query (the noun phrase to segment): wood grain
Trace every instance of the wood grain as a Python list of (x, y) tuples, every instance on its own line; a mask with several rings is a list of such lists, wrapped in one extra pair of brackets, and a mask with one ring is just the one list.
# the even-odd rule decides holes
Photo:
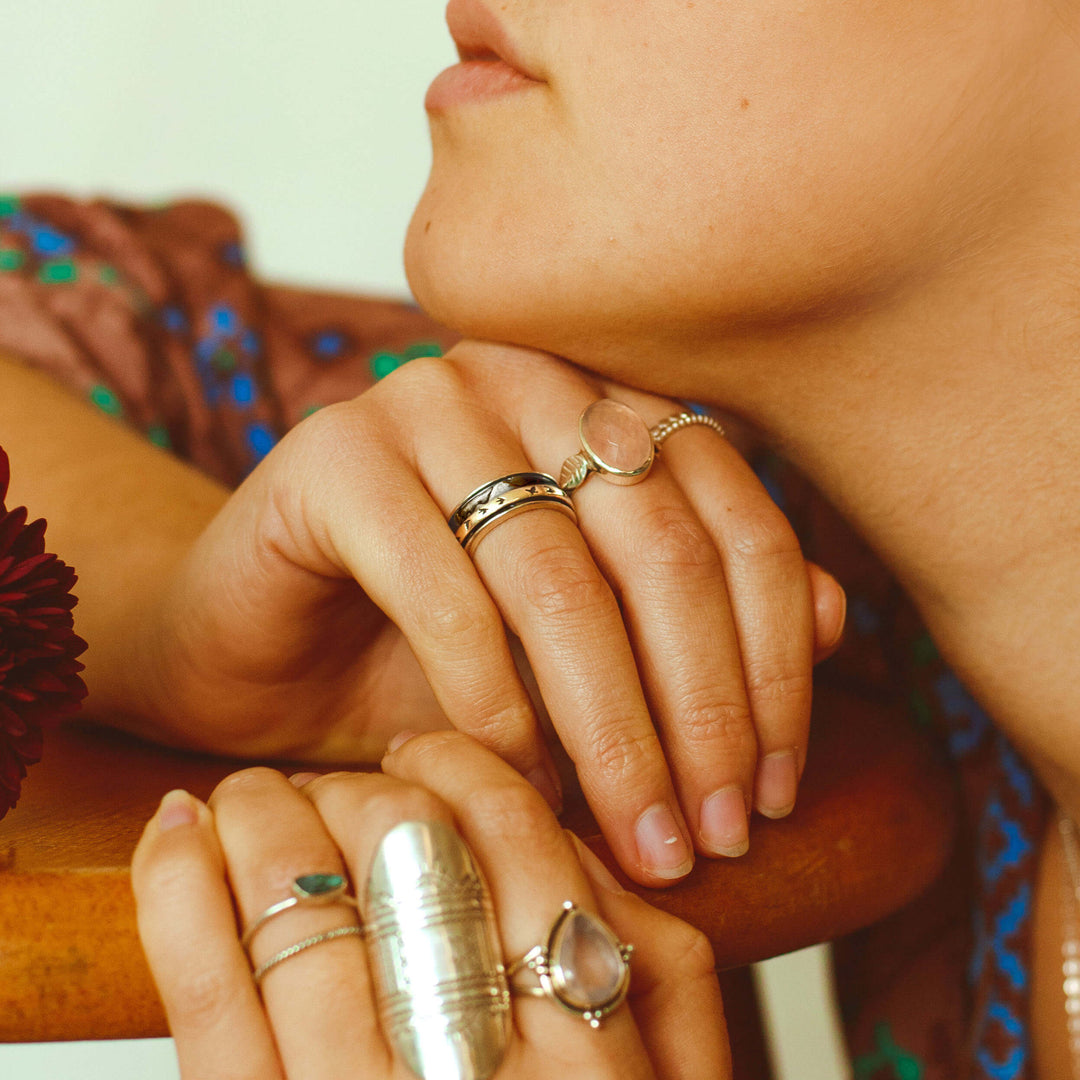
[[(165, 1019), (138, 942), (127, 864), (143, 825), (164, 792), (180, 786), (205, 799), (218, 781), (243, 763), (156, 748), (110, 730), (71, 725), (49, 735), (44, 762), (32, 769), (19, 807), (0, 824), (0, 1042), (141, 1037), (166, 1034)], [(797, 809), (786, 822), (753, 821), (750, 854), (738, 860), (701, 861), (687, 882), (663, 891), (641, 890), (652, 902), (698, 925), (710, 936), (722, 967), (734, 967), (842, 935), (891, 913), (921, 893), (948, 859), (953, 833), (955, 798), (951, 779), (924, 740), (885, 709), (819, 691), (811, 751)], [(580, 799), (567, 807), (566, 820), (612, 868), (610, 854)]]

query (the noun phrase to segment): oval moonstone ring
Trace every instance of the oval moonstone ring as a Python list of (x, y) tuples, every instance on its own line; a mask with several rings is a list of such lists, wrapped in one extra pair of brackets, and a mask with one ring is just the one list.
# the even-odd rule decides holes
[(567, 459), (563, 466), (559, 486), (570, 492), (582, 483), (591, 472), (596, 472), (610, 482), (623, 485), (637, 484), (647, 476), (655, 458), (655, 444), (649, 428), (644, 419), (625, 404), (604, 397), (589, 405), (580, 415), (578, 425), (581, 451)]
[[(622, 944), (602, 920), (566, 901), (549, 934), (546, 944), (536, 946), (508, 968), (511, 991), (516, 993), (550, 998), (567, 1011), (580, 1016), (594, 1029), (625, 1000), (629, 988), (632, 945)], [(536, 976), (538, 984), (521, 982), (528, 973)]]

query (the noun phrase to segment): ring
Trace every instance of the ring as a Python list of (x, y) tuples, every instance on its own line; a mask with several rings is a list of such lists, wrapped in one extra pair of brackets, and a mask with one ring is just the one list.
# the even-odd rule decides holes
[(398, 824), (383, 837), (372, 861), (365, 902), (368, 947), (382, 1028), (395, 1051), (421, 1080), (453, 1077), (457, 1080), (486, 1080), (497, 1071), (509, 1042), (511, 1028), (510, 997), (490, 895), (475, 857), (454, 829), (440, 821), (414, 821)]
[(333, 903), (345, 903), (358, 908), (357, 900), (347, 893), (347, 882), (343, 876), (336, 874), (324, 874), (316, 873), (299, 876), (292, 883), (292, 896), (277, 902), (266, 909), (250, 923), (244, 931), (241, 940), (242, 947), (247, 950), (254, 935), (268, 920), (285, 911), (300, 904), (323, 905)]
[(448, 519), (450, 530), (456, 533), (468, 517), (481, 506), (511, 491), (536, 485), (555, 485), (555, 479), (548, 474), (536, 472), (521, 472), (507, 475), (479, 486), (462, 500)]
[[(632, 945), (623, 944), (601, 919), (579, 908), (568, 899), (551, 928), (546, 945), (537, 945), (508, 968), (508, 977), (512, 993), (549, 998), (565, 1010), (581, 1017), (594, 1029), (625, 1000), (629, 988)], [(524, 983), (518, 978), (530, 973), (537, 977), (538, 984)]]
[(676, 431), (694, 424), (705, 425), (723, 435), (723, 427), (711, 416), (686, 411), (672, 415), (650, 429), (642, 417), (624, 404), (605, 398), (592, 403), (580, 414), (578, 427), (581, 450), (567, 458), (562, 467), (559, 484), (568, 493), (579, 487), (594, 471), (612, 484), (631, 485), (641, 482), (649, 473), (661, 444)]
[(258, 985), (269, 970), (286, 960), (309, 948), (324, 942), (347, 936), (363, 936), (365, 932), (363, 927), (356, 925), (350, 925), (337, 928), (312, 936), (282, 950), (271, 957), (253, 971), (253, 981)]
[(461, 502), (448, 519), (448, 523), (462, 547), (471, 554), (480, 540), (492, 527), (524, 511), (541, 508), (554, 509), (569, 517), (576, 523), (577, 518), (570, 498), (550, 475), (539, 473), (519, 473), (506, 476), (477, 488)]

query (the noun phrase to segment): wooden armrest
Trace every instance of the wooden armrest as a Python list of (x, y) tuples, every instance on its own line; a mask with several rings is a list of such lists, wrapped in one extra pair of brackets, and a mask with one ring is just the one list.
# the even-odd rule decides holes
[[(71, 725), (48, 736), (45, 760), (31, 771), (20, 806), (0, 825), (0, 1042), (139, 1037), (167, 1034), (165, 1019), (137, 937), (127, 864), (143, 825), (166, 790), (182, 786), (204, 799), (220, 779), (244, 763), (156, 748), (113, 731)], [(918, 895), (936, 876), (950, 853), (956, 799), (950, 778), (927, 744), (904, 723), (877, 707), (819, 691), (809, 762), (795, 813), (784, 822), (753, 821), (750, 854), (736, 860), (701, 860), (687, 882), (659, 892), (634, 887), (653, 903), (701, 927), (712, 940), (720, 966), (736, 966), (840, 936), (891, 913)], [(612, 858), (580, 798), (567, 809), (566, 820), (612, 868)]]

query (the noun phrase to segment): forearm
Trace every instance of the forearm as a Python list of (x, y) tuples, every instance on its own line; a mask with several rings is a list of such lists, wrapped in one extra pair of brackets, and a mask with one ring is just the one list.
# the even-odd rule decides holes
[(138, 697), (136, 652), (142, 620), (163, 581), (227, 498), (226, 489), (82, 402), (49, 379), (16, 362), (0, 357), (0, 442), (11, 458), (10, 506), (27, 505), (31, 518), (44, 517), (48, 520), (47, 544), (78, 572), (76, 630), (90, 644), (86, 654), (87, 710), (96, 716), (136, 712)]

